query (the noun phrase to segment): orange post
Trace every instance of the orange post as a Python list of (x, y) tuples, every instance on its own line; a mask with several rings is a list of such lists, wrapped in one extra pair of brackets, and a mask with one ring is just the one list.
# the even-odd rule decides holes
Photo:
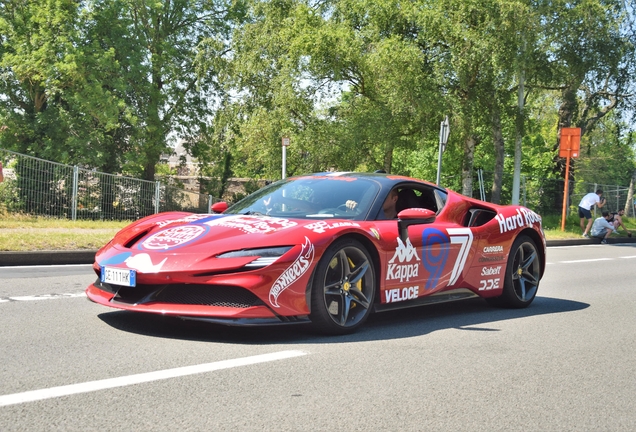
[(562, 209), (561, 231), (565, 231), (565, 224), (569, 187), (569, 174), (570, 158), (579, 156), (581, 128), (561, 128), (560, 147), (559, 157), (566, 157), (566, 166), (564, 188), (564, 195)]
[(570, 157), (569, 152), (566, 158), (565, 183), (564, 184), (564, 195), (563, 199), (562, 212), (561, 231), (564, 231), (565, 229), (566, 212), (567, 206), (569, 187), (569, 173)]

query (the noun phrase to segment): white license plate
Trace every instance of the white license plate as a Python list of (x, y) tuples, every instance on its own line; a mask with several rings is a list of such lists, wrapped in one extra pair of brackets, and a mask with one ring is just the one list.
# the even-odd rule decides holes
[(101, 282), (106, 283), (131, 287), (136, 287), (136, 270), (105, 267), (101, 266)]

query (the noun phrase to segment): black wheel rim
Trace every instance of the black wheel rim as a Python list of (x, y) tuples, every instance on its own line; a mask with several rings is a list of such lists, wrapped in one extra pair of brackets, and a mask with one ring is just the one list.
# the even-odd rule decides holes
[(353, 327), (365, 317), (373, 299), (374, 279), (372, 267), (366, 254), (361, 250), (355, 247), (345, 247), (336, 252), (329, 262), (324, 278), (324, 300), (326, 309), (330, 318), (338, 325), (342, 327)]
[(529, 242), (523, 242), (515, 252), (512, 269), (512, 281), (515, 294), (520, 301), (527, 302), (532, 300), (536, 294), (539, 282), (539, 276), (540, 272), (538, 255), (535, 246)]

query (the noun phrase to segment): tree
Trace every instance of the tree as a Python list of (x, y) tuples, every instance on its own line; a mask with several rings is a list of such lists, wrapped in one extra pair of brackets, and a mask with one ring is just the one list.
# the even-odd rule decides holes
[(102, 147), (108, 140), (108, 135), (118, 127), (117, 119), (122, 108), (117, 97), (109, 91), (105, 82), (115, 76), (112, 51), (102, 49), (92, 41), (88, 41), (86, 23), (90, 18), (88, 12), (78, 7), (78, 2), (67, 0), (36, 0), (28, 2), (4, 0), (0, 5), (0, 68), (3, 78), (0, 83), (0, 119), (5, 130), (0, 136), (0, 145), (24, 153), (66, 163), (76, 163), (92, 167), (101, 167), (105, 162), (94, 149)]
[(217, 47), (222, 50), (234, 17), (240, 14), (242, 4), (219, 0), (165, 0), (161, 1), (139, 0), (95, 0), (91, 6), (97, 11), (96, 20), (106, 46), (114, 50), (125, 85), (122, 96), (132, 112), (130, 117), (133, 127), (128, 129), (127, 139), (132, 143), (132, 151), (128, 159), (127, 169), (133, 173), (138, 173), (146, 180), (154, 181), (155, 167), (162, 155), (171, 151), (168, 142), (171, 135), (195, 138), (214, 112), (215, 81), (217, 70), (209, 69), (203, 74), (198, 73), (195, 63), (197, 48), (204, 39), (217, 41)]

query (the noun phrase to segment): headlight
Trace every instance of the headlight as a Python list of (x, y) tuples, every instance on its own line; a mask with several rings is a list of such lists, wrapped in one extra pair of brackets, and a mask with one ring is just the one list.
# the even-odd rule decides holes
[(228, 252), (217, 256), (217, 258), (225, 258), (248, 257), (253, 256), (258, 258), (248, 264), (244, 267), (257, 268), (264, 267), (270, 265), (292, 248), (292, 246), (286, 246), (282, 247), (251, 249)]

